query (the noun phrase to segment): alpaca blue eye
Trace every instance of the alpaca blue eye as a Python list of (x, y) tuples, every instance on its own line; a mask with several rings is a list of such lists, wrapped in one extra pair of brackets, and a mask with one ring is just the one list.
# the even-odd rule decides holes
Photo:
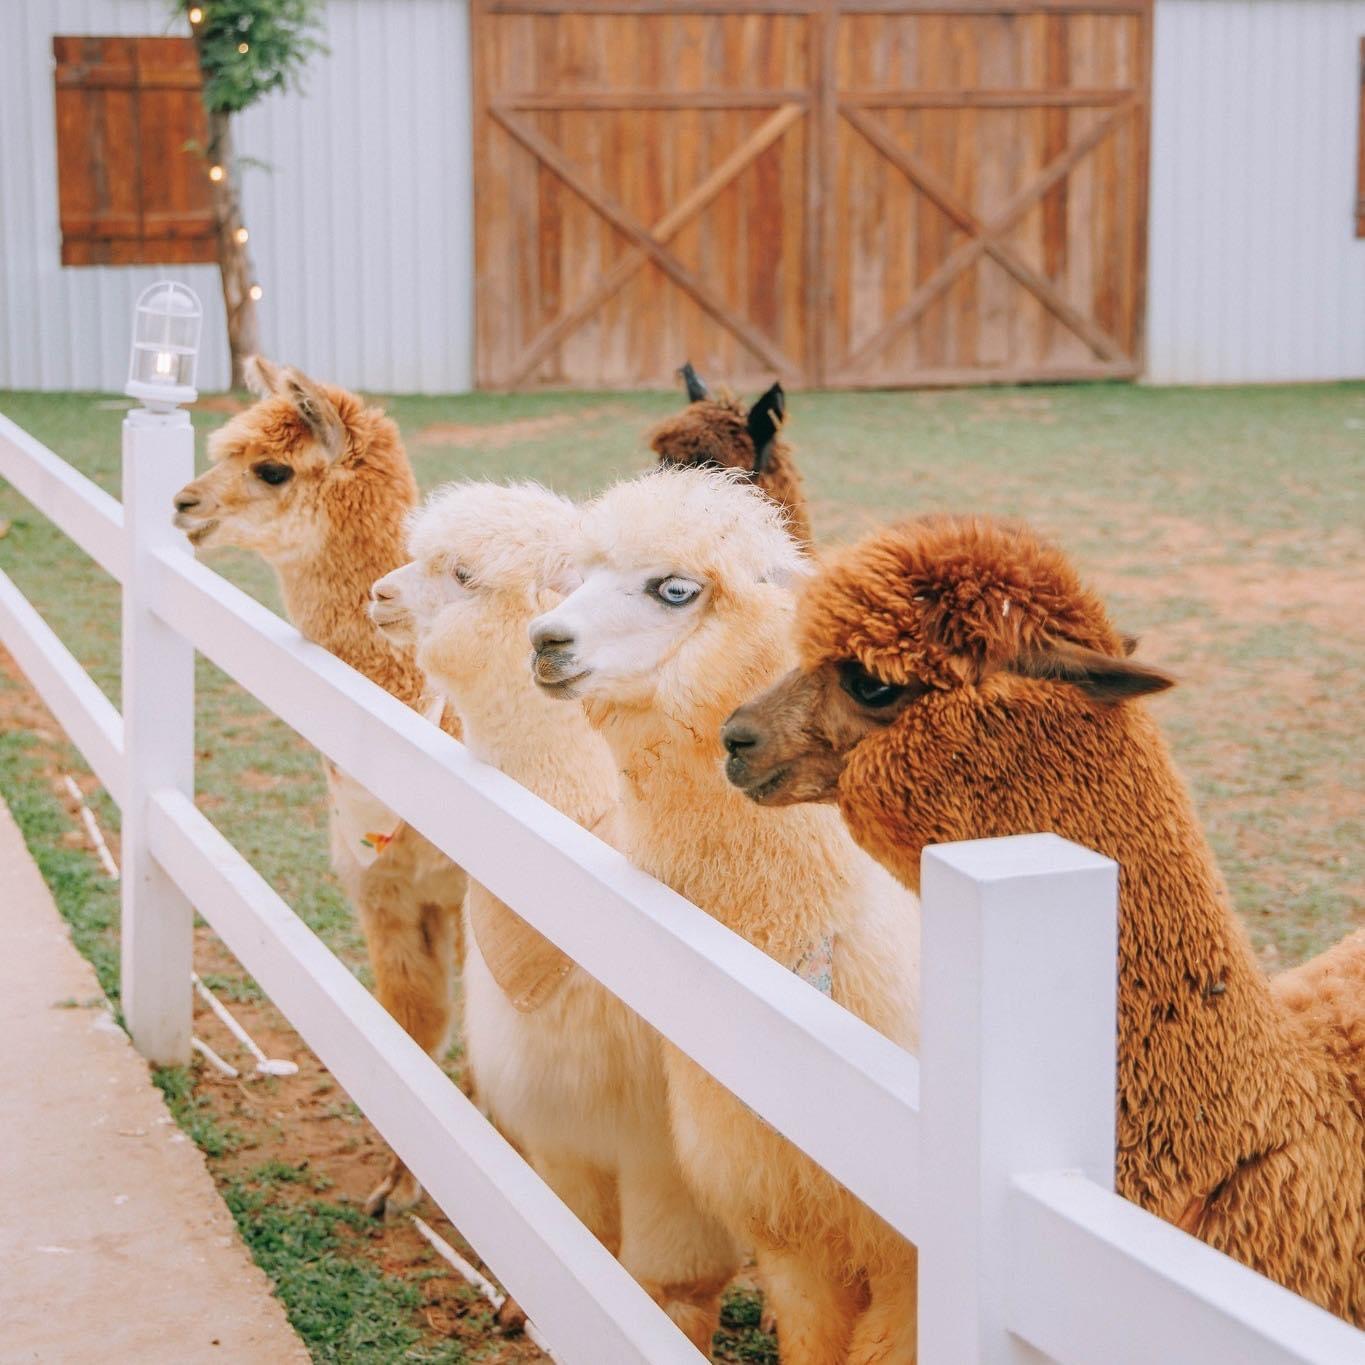
[(701, 586), (693, 581), (676, 576), (672, 576), (647, 585), (649, 589), (658, 600), (672, 607), (681, 607), (693, 601), (701, 592)]

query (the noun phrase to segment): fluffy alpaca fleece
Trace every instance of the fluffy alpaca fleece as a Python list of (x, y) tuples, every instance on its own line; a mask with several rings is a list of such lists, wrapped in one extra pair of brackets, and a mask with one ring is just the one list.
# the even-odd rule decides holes
[[(681, 1176), (669, 1129), (658, 1036), (591, 976), (578, 968), (477, 882), (469, 882), (463, 995), (466, 1052), (481, 1098), (496, 1123), (520, 1145), (540, 1173), (704, 1352), (717, 1326), (720, 1293), (739, 1260), (725, 1227), (701, 1211)], [(469, 749), (607, 840), (612, 838), (620, 785), (610, 752), (579, 709), (558, 705), (537, 690), (526, 667), (528, 623), (560, 598), (578, 519), (574, 505), (538, 486), (468, 483), (436, 493), (410, 523), (409, 549), (415, 561), (375, 584), (373, 615), (387, 630), (416, 635), (418, 661), (430, 681), (460, 713)], [(505, 963), (503, 975), (500, 980), (488, 959)]]
[[(636, 864), (670, 885), (779, 962), (814, 978), (822, 956), (833, 998), (901, 1045), (917, 1043), (918, 905), (854, 846), (833, 810), (798, 808), (772, 815), (752, 807), (723, 780), (718, 727), (737, 701), (776, 676), (790, 660), (791, 597), (775, 580), (803, 570), (776, 505), (720, 472), (665, 469), (608, 491), (585, 511), (578, 559), (585, 583), (533, 626), (538, 680), (549, 689), (582, 697), (587, 715), (609, 744), (623, 775), (622, 847)], [(777, 1325), (784, 1365), (910, 1361), (915, 1355), (915, 1251), (876, 1216), (680, 1052), (665, 1046), (670, 1112), (684, 1170), (703, 1202), (755, 1251)], [(679, 580), (702, 586), (690, 604), (675, 608), (653, 598)]]
[[(299, 631), (414, 708), (424, 709), (424, 681), (410, 649), (386, 642), (367, 617), (370, 584), (405, 560), (404, 521), (419, 493), (396, 426), (386, 415), (345, 390), (325, 385), (257, 357), (248, 362), (248, 378), (260, 401), (231, 419), (209, 439), (212, 468), (175, 495), (176, 522), (196, 547), (235, 546), (257, 552), (275, 569), (288, 615)], [(449, 1035), (465, 878), (462, 871), (329, 763), (332, 864), (364, 928), (378, 999), (412, 1037), (433, 1056), (441, 1052)], [(421, 1196), (417, 1184), (396, 1160), (367, 1205), (375, 1215), (408, 1207)], [(445, 717), (443, 727), (458, 735), (454, 718)]]
[(689, 407), (655, 427), (650, 438), (651, 447), (663, 465), (737, 469), (749, 475), (753, 482), (788, 512), (787, 530), (803, 547), (812, 543), (809, 513), (803, 482), (789, 445), (782, 439), (781, 428), (785, 419), (785, 397), (781, 384), (775, 384), (747, 411), (735, 396), (723, 392), (713, 398), (687, 365)]
[(887, 529), (835, 559), (806, 592), (800, 612), (801, 669), (732, 720), (747, 748), (732, 761), (736, 777), (766, 801), (834, 796), (855, 837), (909, 887), (916, 887), (925, 844), (1050, 829), (1116, 859), (1121, 868), (1119, 955), (1118, 1187), (1122, 1194), (1340, 1316), (1365, 1325), (1365, 935), (1358, 934), (1271, 986), (1259, 969), (1158, 727), (1136, 698), (1171, 681), (1125, 656), (1124, 641), (1063, 556), (1021, 527), (943, 518)]

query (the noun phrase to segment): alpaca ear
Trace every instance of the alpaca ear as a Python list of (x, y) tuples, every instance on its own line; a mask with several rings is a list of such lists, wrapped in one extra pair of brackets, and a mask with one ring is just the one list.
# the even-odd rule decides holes
[(257, 354), (247, 357), (244, 363), (244, 372), (246, 385), (249, 392), (258, 399), (269, 397), (280, 391), (280, 369), (262, 355)]
[(317, 383), (290, 366), (283, 372), (278, 392), (290, 401), (330, 460), (336, 460), (344, 452), (346, 441), (345, 427), (335, 406)]
[(766, 466), (773, 442), (785, 419), (785, 395), (781, 382), (776, 382), (756, 401), (749, 411), (747, 420), (748, 430), (755, 449), (754, 476), (762, 474)]
[(690, 361), (686, 361), (677, 373), (683, 379), (689, 402), (696, 402), (705, 400), (709, 398), (709, 392), (706, 386), (694, 369)]
[(1014, 662), (1009, 669), (1023, 676), (1067, 682), (1075, 685), (1094, 700), (1111, 704), (1163, 691), (1175, 685), (1174, 677), (1149, 665), (1124, 657), (1115, 657), (1063, 640), (1057, 640)]

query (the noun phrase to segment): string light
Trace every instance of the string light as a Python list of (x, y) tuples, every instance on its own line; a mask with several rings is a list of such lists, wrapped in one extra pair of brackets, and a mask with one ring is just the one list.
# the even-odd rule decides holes
[(192, 25), (196, 25), (203, 21), (204, 13), (202, 8), (198, 6), (194, 6), (189, 9), (188, 16), (189, 20)]
[(245, 244), (249, 238), (248, 230), (244, 226), (236, 229), (234, 236), (236, 240), (239, 244)]
[(250, 296), (253, 301), (259, 301), (263, 296), (263, 288), (258, 284), (253, 284), (248, 291)]
[(220, 165), (212, 165), (209, 170), (209, 176), (210, 180), (216, 183), (222, 181), (225, 173), (224, 168)]
[(249, 43), (244, 41), (239, 44), (237, 49), (240, 54), (244, 55), (248, 53), (250, 49)]

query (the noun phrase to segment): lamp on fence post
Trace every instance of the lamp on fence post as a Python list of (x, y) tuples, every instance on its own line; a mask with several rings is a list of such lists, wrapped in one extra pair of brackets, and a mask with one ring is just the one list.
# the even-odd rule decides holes
[(184, 545), (171, 520), (173, 494), (194, 476), (194, 435), (189, 416), (179, 405), (193, 401), (202, 314), (198, 297), (182, 283), (158, 282), (141, 293), (135, 308), (127, 393), (143, 405), (128, 412), (123, 423), (122, 469), (125, 551), (122, 624), (122, 703), (124, 730), (125, 796), (122, 814), (122, 922), (121, 926), (122, 1010), (136, 1047), (151, 1061), (160, 1065), (187, 1064), (191, 1051), (192, 907), (151, 855), (148, 839), (150, 803), (154, 793), (170, 788), (194, 796), (194, 649), (154, 613), (158, 552)]

